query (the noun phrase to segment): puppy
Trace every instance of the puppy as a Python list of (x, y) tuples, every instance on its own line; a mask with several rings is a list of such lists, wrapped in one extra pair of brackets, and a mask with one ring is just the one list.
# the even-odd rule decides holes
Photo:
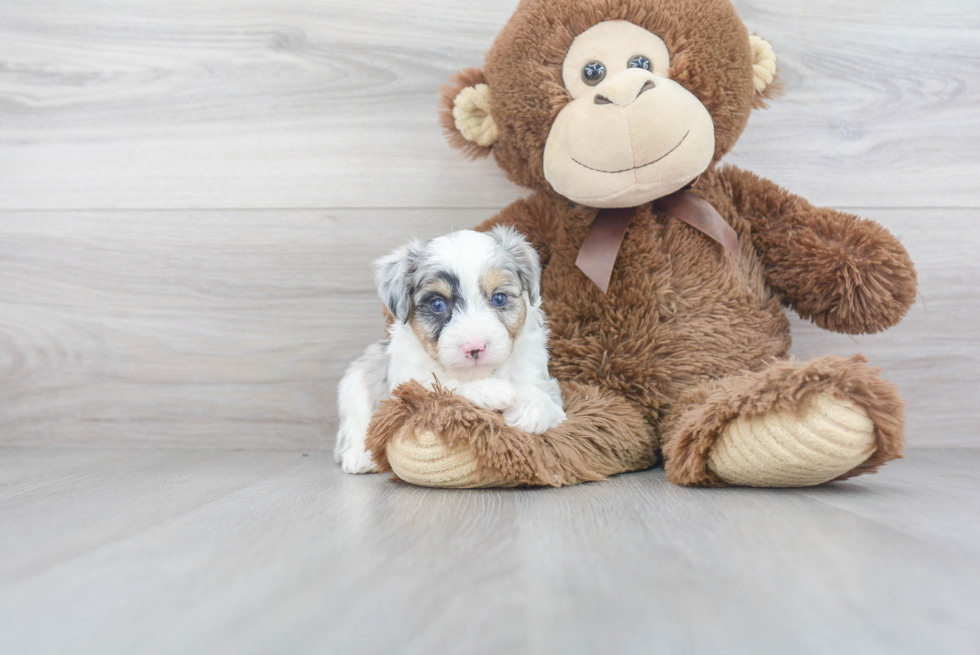
[(540, 264), (536, 253), (524, 237), (510, 227), (498, 226), (486, 234), (464, 229), (423, 243), (415, 240), (377, 262), (376, 282), (381, 298), (395, 319), (389, 330), (389, 339), (372, 345), (349, 368), (339, 386), (340, 423), (334, 457), (347, 473), (364, 473), (376, 470), (369, 453), (364, 450), (368, 423), (378, 404), (399, 384), (413, 379), (431, 388), (435, 380), (479, 406), (502, 413), (506, 424), (538, 434), (565, 421), (559, 386), (548, 374), (548, 329), (540, 304)]

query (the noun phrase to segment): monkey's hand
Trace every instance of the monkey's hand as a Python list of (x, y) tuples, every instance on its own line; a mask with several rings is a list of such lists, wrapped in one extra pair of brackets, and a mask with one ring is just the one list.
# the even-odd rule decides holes
[(766, 268), (766, 278), (785, 304), (794, 308), (800, 316), (828, 330), (851, 334), (879, 332), (899, 322), (916, 299), (917, 279), (913, 263), (902, 244), (883, 227), (872, 221), (830, 209), (815, 207), (804, 199), (789, 193), (767, 180), (733, 167), (725, 167), (717, 174), (730, 193), (738, 213), (751, 224), (753, 244)]

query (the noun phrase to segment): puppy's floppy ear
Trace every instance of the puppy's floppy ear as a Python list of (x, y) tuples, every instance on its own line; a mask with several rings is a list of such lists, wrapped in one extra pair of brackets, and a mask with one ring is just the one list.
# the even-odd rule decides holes
[(423, 246), (417, 239), (412, 239), (409, 243), (375, 262), (376, 271), (375, 280), (379, 295), (387, 308), (397, 321), (403, 322), (407, 321), (411, 307), (411, 277), (416, 261), (421, 253)]
[(782, 94), (782, 84), (777, 75), (777, 58), (773, 48), (767, 41), (756, 35), (752, 35), (749, 39), (752, 53), (753, 84), (756, 94), (752, 105), (757, 108), (763, 108), (767, 106), (766, 101)]
[(440, 120), (450, 145), (461, 150), (472, 159), (482, 158), (488, 156), (497, 137), (497, 127), (491, 114), (490, 90), (483, 73), (480, 69), (470, 68), (462, 71), (450, 78), (449, 83), (441, 87)]
[(489, 233), (500, 245), (503, 250), (516, 262), (518, 275), (523, 285), (528, 292), (532, 304), (536, 305), (540, 299), (540, 288), (541, 268), (539, 256), (532, 246), (523, 235), (510, 226), (496, 225)]

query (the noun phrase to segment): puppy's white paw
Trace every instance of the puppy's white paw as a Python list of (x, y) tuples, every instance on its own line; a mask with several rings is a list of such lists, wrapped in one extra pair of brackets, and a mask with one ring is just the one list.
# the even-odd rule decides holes
[(342, 454), (341, 458), (342, 460), (341, 464), (344, 472), (352, 474), (363, 474), (376, 472), (377, 470), (370, 453), (363, 450), (351, 449)]
[(563, 411), (552, 403), (531, 399), (521, 399), (503, 411), (503, 415), (506, 423), (511, 426), (533, 434), (540, 434), (553, 427), (560, 425), (566, 419)]
[(503, 411), (517, 402), (517, 391), (512, 383), (499, 379), (492, 378), (470, 382), (460, 386), (457, 392), (477, 405), (492, 411)]

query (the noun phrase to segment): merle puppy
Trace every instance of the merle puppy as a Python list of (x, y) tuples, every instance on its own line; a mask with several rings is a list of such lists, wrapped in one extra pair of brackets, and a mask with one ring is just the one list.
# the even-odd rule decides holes
[(565, 420), (558, 382), (548, 375), (548, 330), (540, 299), (541, 267), (536, 253), (523, 236), (510, 227), (498, 227), (487, 233), (460, 230), (424, 243), (414, 240), (377, 262), (376, 281), (381, 298), (395, 319), (389, 330), (389, 339), (370, 345), (363, 356), (351, 364), (339, 386), (340, 423), (334, 457), (347, 473), (364, 473), (376, 470), (369, 453), (364, 450), (369, 421), (377, 406), (399, 384), (413, 379), (429, 387), (436, 381), (482, 407), (501, 412), (508, 425), (539, 434)]

